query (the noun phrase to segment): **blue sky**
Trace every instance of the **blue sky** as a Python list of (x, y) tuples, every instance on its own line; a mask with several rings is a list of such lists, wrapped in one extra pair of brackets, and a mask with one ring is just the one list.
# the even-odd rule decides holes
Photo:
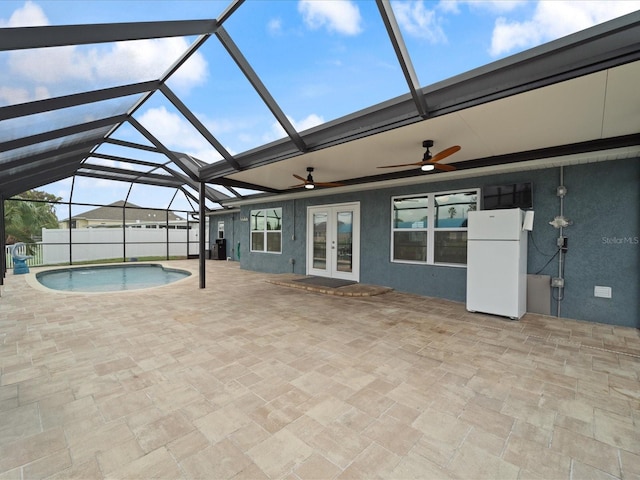
[[(407, 88), (374, 1), (309, 0), (246, 0), (224, 26), (295, 127), (301, 131), (406, 93)], [(640, 1), (453, 1), (416, 1), (391, 2), (421, 85), (427, 86), (518, 52), (640, 9)], [(4, 53), (0, 54), (0, 106), (156, 78), (187, 48), (194, 38), (179, 38)], [(167, 83), (231, 153), (239, 153), (285, 136), (283, 131), (216, 39), (212, 37)], [(227, 7), (228, 1), (114, 1), (4, 1), (0, 2), (0, 27), (195, 19), (216, 18)], [(187, 153), (210, 163), (221, 157), (173, 108), (162, 96), (154, 96), (135, 117), (170, 148)], [(130, 186), (79, 178), (74, 189), (74, 201), (108, 203), (124, 198)], [(130, 201), (145, 206), (166, 207), (173, 194), (137, 186), (131, 192)], [(76, 109), (74, 118), (90, 118), (123, 108), (119, 102), (109, 102), (89, 110)], [(43, 189), (68, 199), (71, 184), (68, 180)], [(117, 131), (115, 137), (147, 144), (131, 127)], [(188, 204), (179, 194), (171, 208), (188, 208)], [(32, 122), (27, 125), (16, 122), (13, 129), (36, 128)], [(102, 148), (103, 153), (121, 154), (115, 149)]]

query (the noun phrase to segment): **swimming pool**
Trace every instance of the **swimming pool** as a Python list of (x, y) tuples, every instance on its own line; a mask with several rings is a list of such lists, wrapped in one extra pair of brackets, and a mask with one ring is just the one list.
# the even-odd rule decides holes
[(108, 292), (134, 290), (164, 285), (178, 281), (191, 275), (188, 271), (164, 267), (158, 264), (128, 264), (126, 265), (113, 265), (67, 268), (45, 271), (36, 274), (36, 278), (43, 286), (55, 290), (77, 292)]

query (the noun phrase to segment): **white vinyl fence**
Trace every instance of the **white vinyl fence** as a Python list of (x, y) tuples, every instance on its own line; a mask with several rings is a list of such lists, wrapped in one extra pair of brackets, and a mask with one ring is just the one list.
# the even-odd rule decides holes
[[(146, 257), (159, 257), (197, 255), (199, 250), (198, 234), (199, 235), (198, 225), (194, 223), (190, 229), (128, 228), (93, 228), (71, 229), (71, 248), (72, 262), (83, 262), (99, 260)], [(70, 249), (69, 245), (70, 233), (68, 229), (42, 229), (42, 242), (31, 245), (34, 257), (26, 262), (30, 266), (61, 264), (69, 263)], [(12, 268), (11, 246), (7, 246), (7, 268)]]
[[(41, 244), (29, 244), (29, 250), (26, 246), (21, 246), (16, 253), (20, 255), (31, 255), (31, 257), (26, 260), (27, 266), (34, 266), (43, 265), (43, 250)], [(13, 251), (13, 245), (6, 245), (6, 263), (7, 269), (13, 268), (13, 259), (12, 255)]]

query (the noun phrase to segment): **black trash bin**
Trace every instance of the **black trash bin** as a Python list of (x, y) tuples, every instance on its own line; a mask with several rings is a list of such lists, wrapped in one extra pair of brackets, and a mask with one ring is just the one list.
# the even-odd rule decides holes
[(216, 239), (214, 244), (212, 245), (211, 258), (214, 260), (225, 260), (227, 256), (226, 253), (226, 239)]

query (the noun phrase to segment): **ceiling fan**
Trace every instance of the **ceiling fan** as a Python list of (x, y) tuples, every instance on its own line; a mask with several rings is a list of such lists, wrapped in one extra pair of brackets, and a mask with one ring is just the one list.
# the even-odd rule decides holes
[(293, 175), (295, 178), (303, 182), (303, 183), (289, 187), (292, 188), (296, 188), (304, 186), (305, 189), (314, 189), (316, 186), (321, 187), (334, 187), (343, 186), (344, 184), (337, 182), (318, 182), (314, 181), (312, 174), (314, 167), (307, 167), (308, 174), (306, 179), (298, 175), (294, 174)]
[(455, 153), (461, 149), (461, 147), (456, 145), (448, 148), (432, 156), (429, 149), (433, 146), (433, 140), (425, 140), (422, 144), (426, 151), (424, 154), (422, 161), (418, 162), (404, 164), (380, 166), (376, 168), (396, 168), (410, 166), (419, 166), (422, 171), (430, 171), (436, 169), (447, 171), (452, 171), (457, 169), (451, 165), (437, 163), (441, 160)]

